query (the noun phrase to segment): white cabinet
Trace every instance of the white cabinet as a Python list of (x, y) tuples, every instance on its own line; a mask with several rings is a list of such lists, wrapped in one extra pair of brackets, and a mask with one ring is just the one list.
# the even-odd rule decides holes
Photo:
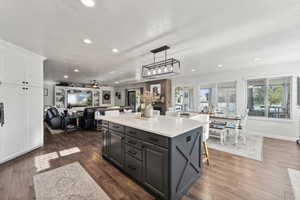
[(43, 87), (43, 63), (44, 61), (38, 57), (26, 56), (25, 61), (26, 72), (25, 73), (25, 79), (27, 83), (28, 81), (28, 85), (32, 86)]
[(0, 81), (4, 83), (17, 84), (21, 84), (25, 82), (25, 72), (26, 68), (24, 66), (25, 60), (25, 56), (20, 52), (7, 47), (2, 53), (3, 61), (1, 68), (1, 79)]
[(4, 118), (5, 122), (3, 126), (4, 127), (0, 127), (0, 163), (4, 162), (17, 156), (27, 152), (43, 145), (43, 88), (37, 87), (26, 87), (21, 85), (13, 84), (2, 84), (0, 87), (0, 100), (4, 105)]
[(43, 145), (43, 64), (44, 58), (21, 48), (0, 40), (0, 103), (3, 103), (4, 107), (4, 125), (0, 127), (0, 163), (7, 161), (25, 153), (33, 149)]
[(39, 56), (30, 53), (24, 50), (11, 46), (7, 45), (3, 45), (0, 40), (0, 81), (3, 83), (13, 84), (28, 85), (34, 86), (43, 87), (43, 58)]
[(26, 115), (27, 123), (26, 121), (27, 134), (26, 149), (31, 150), (34, 148), (41, 146), (43, 143), (43, 121), (40, 119), (43, 119), (43, 89), (39, 87), (27, 87), (29, 88), (25, 90), (26, 106), (26, 111), (27, 117)]
[(4, 106), (4, 110), (5, 122), (3, 126), (4, 127), (0, 127), (0, 133), (1, 141), (0, 139), (1, 152), (0, 163), (15, 157), (25, 150), (26, 141), (26, 131), (27, 133), (26, 126), (26, 109), (24, 101), (25, 90), (22, 89), (23, 87), (19, 85), (7, 84), (2, 84), (0, 87), (0, 102), (3, 102)]

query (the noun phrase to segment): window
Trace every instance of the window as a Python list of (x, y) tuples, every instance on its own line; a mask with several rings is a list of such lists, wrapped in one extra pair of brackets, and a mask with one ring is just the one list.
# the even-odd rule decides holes
[(280, 77), (282, 78), (264, 79), (248, 80), (248, 91), (247, 106), (249, 110), (249, 116), (259, 116), (273, 118), (282, 118), (289, 119), (290, 117), (291, 88), (291, 77)]
[(218, 84), (217, 89), (217, 107), (219, 112), (227, 114), (231, 114), (236, 113), (236, 83), (234, 82), (230, 82), (228, 83), (224, 83)]
[(200, 102), (199, 106), (201, 111), (209, 110), (208, 109), (209, 105), (213, 104), (212, 103), (212, 88), (201, 88), (200, 91)]
[(257, 80), (252, 80), (248, 81), (248, 102), (249, 116), (265, 116), (265, 112), (266, 92), (266, 80), (264, 79), (261, 79)]
[(205, 112), (215, 112), (226, 114), (231, 114), (236, 113), (236, 82), (226, 82), (224, 83), (220, 83), (207, 85), (204, 87), (200, 89), (200, 103), (199, 105), (200, 111)]

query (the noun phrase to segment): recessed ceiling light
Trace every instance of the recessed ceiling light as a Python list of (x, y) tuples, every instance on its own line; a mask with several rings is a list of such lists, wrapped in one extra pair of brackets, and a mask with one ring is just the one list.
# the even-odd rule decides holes
[(193, 72), (194, 72), (197, 70), (195, 69), (190, 70)]
[(222, 68), (224, 66), (222, 64), (218, 64), (217, 66), (218, 68)]
[(87, 7), (94, 7), (95, 5), (95, 1), (93, 0), (80, 0), (82, 4), (86, 6)]
[(114, 49), (113, 47), (112, 52), (117, 53), (119, 52), (119, 50), (115, 48)]
[(115, 81), (115, 84), (119, 84), (119, 81)]
[(84, 39), (83, 42), (87, 44), (91, 44), (92, 42), (92, 40), (88, 38)]
[(70, 77), (68, 75), (64, 75), (64, 78), (67, 79)]
[(74, 69), (74, 72), (79, 72), (79, 69)]

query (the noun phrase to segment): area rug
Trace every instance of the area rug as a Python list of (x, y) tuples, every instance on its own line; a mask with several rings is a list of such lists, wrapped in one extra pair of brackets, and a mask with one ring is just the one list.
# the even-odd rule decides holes
[(246, 140), (246, 144), (243, 144), (243, 142), (242, 138), (239, 138), (239, 141), (237, 145), (236, 145), (234, 140), (234, 136), (232, 135), (233, 136), (228, 136), (224, 145), (220, 144), (220, 139), (210, 137), (207, 142), (208, 142), (208, 147), (214, 149), (237, 155), (248, 158), (260, 161), (262, 161), (263, 141), (263, 137), (261, 136), (251, 135), (247, 135)]
[(58, 134), (66, 132), (62, 129), (51, 129), (50, 125), (49, 127), (47, 123), (44, 123), (44, 125), (48, 130), (51, 134)]
[(36, 200), (111, 200), (108, 196), (78, 162), (76, 162), (44, 173), (42, 173), (34, 176), (34, 187), (36, 196)]
[(295, 200), (300, 200), (300, 171), (293, 169), (288, 169), (288, 172), (290, 179), (291, 184), (293, 189), (294, 197)]

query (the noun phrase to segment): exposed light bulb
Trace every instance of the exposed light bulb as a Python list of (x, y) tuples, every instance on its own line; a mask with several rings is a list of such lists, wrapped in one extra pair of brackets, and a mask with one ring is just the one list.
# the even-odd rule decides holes
[(158, 69), (158, 73), (160, 74), (161, 73), (161, 69)]
[(156, 70), (153, 70), (152, 74), (155, 75), (156, 74)]

